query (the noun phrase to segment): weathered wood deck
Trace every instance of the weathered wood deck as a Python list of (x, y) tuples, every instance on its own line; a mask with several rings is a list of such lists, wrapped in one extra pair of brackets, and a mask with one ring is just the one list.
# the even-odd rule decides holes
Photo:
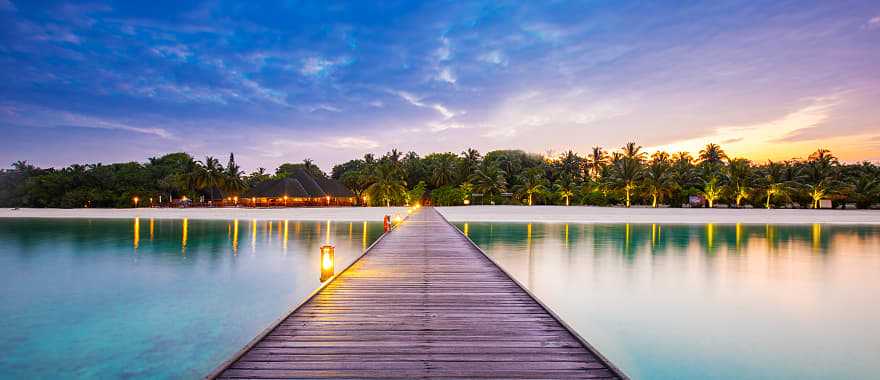
[(621, 378), (625, 377), (592, 349), (498, 267), (435, 210), (424, 208), (376, 243), (369, 252), (270, 330), (209, 377), (230, 378), (474, 378), (543, 379)]

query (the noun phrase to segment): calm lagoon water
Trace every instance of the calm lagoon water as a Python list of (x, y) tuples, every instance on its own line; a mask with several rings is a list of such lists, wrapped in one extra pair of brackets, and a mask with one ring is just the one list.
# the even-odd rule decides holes
[(798, 225), (616, 225), (461, 223), (457, 226), (600, 351), (635, 379), (877, 379), (880, 367), (880, 226)]
[(335, 268), (344, 268), (381, 234), (382, 223), (344, 222), (150, 220), (144, 218), (132, 220), (86, 220), (0, 219), (0, 351), (0, 378), (197, 378), (206, 374), (320, 285), (319, 248), (328, 238), (335, 247)]

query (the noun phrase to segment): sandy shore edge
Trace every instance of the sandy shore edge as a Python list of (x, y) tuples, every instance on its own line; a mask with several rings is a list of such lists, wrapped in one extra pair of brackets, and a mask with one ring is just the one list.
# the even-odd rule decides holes
[[(734, 209), (715, 209), (629, 208), (574, 206), (567, 207), (561, 206), (463, 206), (436, 208), (451, 222), (570, 223), (637, 223), (698, 224), (707, 223), (730, 224), (742, 223), (747, 224), (861, 224), (880, 225), (880, 210)], [(198, 208), (180, 209), (162, 208), (112, 209), (0, 209), (0, 218), (73, 218), (102, 219), (117, 218), (198, 219), (319, 220), (359, 221), (370, 220), (381, 221), (384, 215), (406, 215), (406, 208), (402, 207), (339, 208), (287, 208), (265, 209), (239, 208)]]

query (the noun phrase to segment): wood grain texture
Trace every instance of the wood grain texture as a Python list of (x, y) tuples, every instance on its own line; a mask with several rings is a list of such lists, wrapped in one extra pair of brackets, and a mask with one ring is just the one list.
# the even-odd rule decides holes
[(225, 379), (353, 379), (357, 378), (532, 379), (615, 379), (623, 376), (602, 358), (596, 355), (433, 209), (423, 208), (374, 245), (370, 251), (281, 322), (216, 376)]

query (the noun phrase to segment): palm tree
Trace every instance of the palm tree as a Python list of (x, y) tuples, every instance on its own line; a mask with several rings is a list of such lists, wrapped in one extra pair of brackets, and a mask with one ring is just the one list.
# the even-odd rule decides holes
[(855, 202), (857, 208), (862, 209), (868, 208), (875, 203), (880, 195), (880, 175), (876, 167), (866, 161), (854, 169), (852, 175), (849, 176), (850, 180), (847, 187), (847, 191), (851, 200)]
[(432, 170), (431, 180), (435, 186), (440, 187), (449, 184), (454, 181), (456, 173), (456, 157), (451, 153), (449, 154), (441, 154), (434, 162)]
[(641, 152), (642, 146), (638, 146), (635, 142), (629, 142), (621, 148), (623, 152), (624, 157), (636, 160), (640, 162), (644, 161), (647, 155), (648, 154), (642, 151)]
[(554, 183), (554, 191), (561, 197), (565, 200), (565, 205), (568, 206), (570, 205), (570, 198), (576, 192), (578, 187), (576, 182), (572, 180), (570, 176), (563, 176)]
[(656, 155), (656, 154), (645, 171), (643, 183), (645, 188), (652, 197), (652, 207), (658, 208), (658, 201), (666, 195), (670, 194), (676, 184), (673, 178), (672, 166), (668, 160), (668, 155)]
[(236, 163), (233, 152), (230, 155), (224, 174), (223, 183), (225, 191), (229, 194), (237, 195), (247, 189), (247, 185), (242, 177), (244, 173)]
[(607, 180), (610, 185), (623, 191), (625, 195), (625, 206), (630, 207), (633, 193), (637, 188), (638, 183), (643, 177), (643, 169), (641, 161), (638, 160), (638, 149), (634, 149), (624, 154), (619, 154), (615, 153), (612, 158)]
[(829, 150), (823, 149), (819, 149), (809, 157), (808, 161), (804, 166), (803, 176), (805, 181), (804, 187), (812, 201), (811, 207), (815, 209), (819, 207), (819, 201), (831, 193), (838, 187), (837, 172), (838, 163), (837, 158), (833, 156)]
[(583, 171), (582, 158), (575, 153), (571, 150), (570, 150), (565, 153), (559, 158), (559, 163), (560, 169), (564, 176), (568, 176), (572, 178), (583, 178)]
[(471, 176), (470, 181), (474, 184), (474, 188), (478, 191), (489, 196), (497, 195), (505, 191), (507, 187), (506, 174), (496, 163), (486, 164), (484, 160), (483, 166), (475, 171), (475, 173)]
[(590, 175), (592, 179), (597, 179), (602, 170), (602, 168), (607, 162), (607, 155), (600, 146), (594, 146), (591, 151), (590, 155), (588, 159), (588, 163), (590, 171)]
[(777, 162), (768, 161), (768, 164), (763, 168), (759, 179), (766, 196), (765, 208), (770, 209), (771, 207), (771, 201), (774, 196), (781, 196), (785, 195), (790, 187), (790, 183), (784, 178), (786, 173), (785, 165)]
[(218, 159), (211, 156), (206, 156), (205, 162), (197, 161), (196, 164), (196, 168), (192, 174), (193, 182), (196, 190), (207, 190), (213, 194), (214, 190), (225, 188), (224, 183), (225, 177), (224, 170)]
[(720, 184), (720, 178), (716, 175), (712, 175), (705, 179), (703, 187), (701, 191), (701, 195), (708, 201), (708, 207), (713, 209), (714, 205), (714, 201), (720, 198), (724, 190), (724, 186)]
[(719, 164), (728, 157), (719, 145), (712, 143), (708, 143), (699, 153), (699, 158), (701, 162), (715, 164)]
[(737, 208), (741, 207), (741, 203), (743, 199), (747, 199), (753, 182), (751, 164), (749, 160), (742, 158), (734, 158), (736, 159), (729, 160), (726, 169), (726, 177), (730, 190), (732, 191), (735, 198), (735, 203)]
[(481, 159), (481, 155), (477, 150), (472, 148), (469, 148), (461, 153), (462, 158), (460, 164), (461, 168), (459, 172), (459, 177), (461, 181), (465, 181), (476, 171), (479, 166), (479, 163)]
[(369, 178), (370, 185), (366, 188), (366, 192), (374, 199), (379, 199), (384, 201), (388, 208), (392, 200), (401, 196), (406, 193), (406, 182), (399, 177), (399, 171), (394, 168), (391, 163), (387, 163), (376, 166)]
[(543, 171), (539, 168), (531, 168), (516, 177), (518, 183), (514, 189), (518, 194), (527, 196), (529, 206), (533, 206), (533, 195), (544, 191), (546, 187), (547, 181), (544, 176)]

